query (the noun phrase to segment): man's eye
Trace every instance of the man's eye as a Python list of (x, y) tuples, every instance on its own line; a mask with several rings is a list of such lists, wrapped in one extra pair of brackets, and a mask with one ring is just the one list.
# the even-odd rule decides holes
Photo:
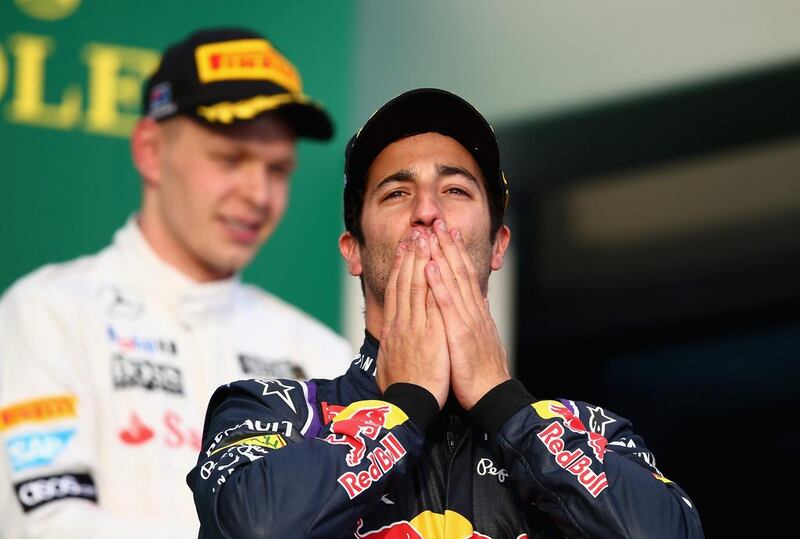
[(467, 196), (470, 194), (465, 190), (461, 188), (457, 187), (451, 187), (447, 189), (448, 193)]
[(404, 192), (399, 190), (394, 190), (396, 191), (391, 191), (384, 196), (382, 200), (385, 200), (402, 197), (405, 193)]
[(267, 169), (270, 174), (275, 177), (284, 178), (288, 179), (291, 175), (292, 171), (291, 167), (283, 165), (268, 165)]
[(234, 154), (219, 154), (215, 157), (217, 161), (226, 166), (233, 167), (237, 165), (242, 161), (241, 156)]

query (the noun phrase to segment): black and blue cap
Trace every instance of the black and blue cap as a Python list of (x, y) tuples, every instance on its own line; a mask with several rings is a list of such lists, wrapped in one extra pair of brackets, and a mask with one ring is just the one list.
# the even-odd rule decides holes
[(492, 127), (476, 108), (459, 96), (449, 91), (433, 88), (419, 88), (402, 93), (379, 108), (350, 140), (346, 149), (344, 179), (344, 217), (346, 230), (351, 231), (358, 223), (367, 173), (373, 161), (386, 146), (398, 140), (421, 133), (436, 132), (452, 138), (461, 144), (472, 155), (483, 174), (490, 203), (502, 215), (507, 207), (509, 192), (508, 184), (501, 169), (498, 144)]

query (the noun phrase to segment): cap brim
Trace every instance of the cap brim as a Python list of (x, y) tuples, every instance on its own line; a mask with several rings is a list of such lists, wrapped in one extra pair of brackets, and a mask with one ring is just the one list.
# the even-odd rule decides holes
[(330, 117), (324, 109), (312, 102), (305, 103), (294, 103), (281, 106), (275, 109), (275, 112), (284, 117), (293, 128), (298, 136), (318, 140), (327, 140), (331, 139), (334, 133), (333, 124)]
[(268, 95), (262, 94), (249, 96), (237, 101), (221, 101), (204, 104), (187, 104), (186, 109), (177, 113), (192, 114), (205, 123), (212, 125), (229, 125), (234, 123), (253, 120), (266, 113), (277, 113), (287, 121), (299, 137), (326, 140), (331, 138), (333, 134), (333, 124), (327, 112), (319, 105), (310, 100), (307, 96), (300, 94), (281, 93)]

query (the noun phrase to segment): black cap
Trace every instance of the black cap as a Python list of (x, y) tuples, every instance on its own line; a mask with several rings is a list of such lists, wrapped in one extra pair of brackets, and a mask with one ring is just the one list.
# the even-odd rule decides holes
[(303, 93), (299, 72), (273, 45), (262, 36), (252, 31), (239, 28), (219, 28), (198, 31), (167, 49), (157, 70), (146, 83), (144, 88), (142, 113), (159, 121), (178, 115), (189, 115), (209, 124), (229, 124), (233, 122), (250, 120), (267, 111), (275, 111), (284, 116), (299, 136), (323, 140), (331, 138), (333, 131), (332, 121), (325, 110)]
[(483, 116), (466, 100), (448, 91), (434, 88), (421, 88), (408, 91), (392, 99), (376, 111), (359, 131), (349, 141), (346, 151), (344, 196), (345, 206), (345, 225), (348, 231), (352, 229), (353, 223), (348, 216), (348, 208), (361, 207), (359, 202), (368, 170), (374, 160), (383, 149), (393, 142), (406, 137), (427, 132), (437, 132), (453, 138), (472, 154), (483, 174), (491, 203), (503, 213), (507, 205), (509, 195), (508, 184), (500, 168), (499, 148), (493, 129)]

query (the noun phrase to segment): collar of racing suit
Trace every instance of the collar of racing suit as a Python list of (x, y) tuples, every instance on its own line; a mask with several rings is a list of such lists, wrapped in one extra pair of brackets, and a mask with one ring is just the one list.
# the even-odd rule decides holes
[(207, 283), (197, 283), (160, 258), (145, 239), (136, 221), (136, 216), (132, 215), (121, 229), (116, 232), (113, 243), (120, 250), (126, 266), (123, 270), (133, 279), (136, 286), (146, 290), (151, 295), (164, 303), (169, 312), (174, 313), (181, 324), (189, 329), (210, 318), (223, 317), (228, 314), (233, 307), (236, 294), (241, 277), (237, 274), (228, 279)]

